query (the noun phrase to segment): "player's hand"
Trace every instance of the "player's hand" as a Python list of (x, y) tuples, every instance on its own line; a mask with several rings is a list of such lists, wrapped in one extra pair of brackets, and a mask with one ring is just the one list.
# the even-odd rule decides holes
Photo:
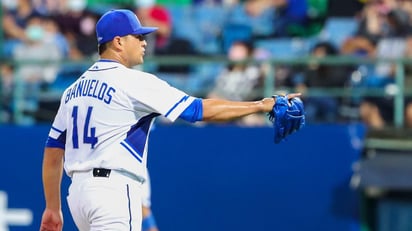
[(62, 231), (63, 223), (63, 216), (61, 210), (54, 210), (46, 208), (44, 212), (43, 213), (42, 219), (40, 227), (40, 231)]

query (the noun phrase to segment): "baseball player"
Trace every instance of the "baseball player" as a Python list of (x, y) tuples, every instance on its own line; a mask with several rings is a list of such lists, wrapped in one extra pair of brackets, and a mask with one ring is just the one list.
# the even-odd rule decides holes
[[(42, 216), (40, 231), (61, 231), (63, 226), (60, 191), (63, 171), (71, 178), (67, 199), (71, 214), (77, 227), (81, 231), (119, 230), (140, 231), (142, 224), (142, 204), (141, 196), (147, 157), (150, 128), (155, 118), (161, 115), (172, 122), (179, 118), (189, 122), (204, 121), (227, 121), (255, 113), (270, 112), (277, 100), (273, 97), (251, 102), (239, 102), (215, 99), (202, 99), (191, 96), (171, 86), (154, 75), (131, 68), (143, 63), (146, 46), (145, 35), (154, 32), (157, 28), (142, 26), (134, 13), (128, 10), (119, 9), (108, 11), (97, 21), (96, 30), (100, 59), (96, 62), (63, 92), (58, 110), (45, 145), (42, 174), (45, 199), (45, 209)], [(288, 94), (289, 99), (300, 95), (298, 94)]]

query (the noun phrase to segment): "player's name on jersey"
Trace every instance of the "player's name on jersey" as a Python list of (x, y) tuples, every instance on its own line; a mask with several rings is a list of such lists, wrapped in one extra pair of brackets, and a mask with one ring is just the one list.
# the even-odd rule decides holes
[(92, 97), (102, 101), (106, 103), (106, 104), (110, 104), (111, 101), (114, 93), (116, 92), (115, 88), (114, 88), (110, 86), (106, 83), (95, 79), (83, 79), (75, 83), (69, 88), (68, 88), (66, 92), (65, 103), (66, 103), (72, 99), (80, 97)]

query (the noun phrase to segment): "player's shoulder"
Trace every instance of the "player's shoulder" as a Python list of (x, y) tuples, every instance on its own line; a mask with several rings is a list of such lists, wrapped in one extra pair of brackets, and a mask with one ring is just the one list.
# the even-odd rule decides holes
[(154, 84), (165, 84), (167, 83), (156, 75), (152, 73), (147, 72), (143, 70), (136, 69), (130, 68), (126, 68), (126, 72), (127, 72), (126, 76), (127, 76), (135, 81), (137, 81), (141, 83)]
[(153, 74), (140, 69), (130, 68), (128, 68), (124, 67), (125, 71), (130, 73), (130, 76), (136, 77), (137, 76), (145, 78), (157, 78), (157, 76)]

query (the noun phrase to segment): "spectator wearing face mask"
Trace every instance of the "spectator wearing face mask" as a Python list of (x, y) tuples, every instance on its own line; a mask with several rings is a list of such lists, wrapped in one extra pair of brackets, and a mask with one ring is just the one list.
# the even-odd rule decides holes
[[(19, 85), (23, 93), (22, 98), (22, 109), (29, 114), (33, 113), (37, 110), (38, 102), (38, 95), (42, 86), (46, 86), (55, 80), (59, 67), (58, 61), (64, 57), (63, 53), (56, 41), (57, 40), (49, 39), (45, 24), (44, 17), (34, 16), (28, 20), (27, 26), (25, 29), (25, 35), (27, 38), (24, 42), (18, 45), (13, 51), (12, 57), (17, 65), (16, 73), (20, 80)], [(32, 122), (31, 118), (29, 115), (27, 122)], [(22, 121), (16, 121), (19, 122), (26, 122), (26, 120)]]
[[(345, 88), (348, 84), (349, 78), (354, 68), (350, 65), (319, 63), (316, 59), (332, 57), (340, 55), (338, 48), (329, 42), (318, 42), (311, 48), (310, 55), (313, 58), (311, 62), (306, 65), (300, 66), (296, 68), (295, 73), (292, 78), (295, 89), (305, 93), (309, 91), (315, 92), (315, 90), (324, 89), (328, 90)], [(305, 104), (306, 116), (307, 120), (315, 123), (324, 122), (330, 123), (339, 121), (344, 118), (341, 118), (340, 109), (343, 104), (343, 97), (328, 96), (330, 97), (311, 95), (308, 94), (301, 98)]]
[[(255, 53), (255, 49), (252, 42), (239, 40), (232, 43), (227, 53), (228, 59), (230, 63), (222, 71), (218, 76), (212, 89), (207, 96), (209, 98), (217, 98), (230, 100), (249, 101), (255, 100), (255, 99), (260, 97), (260, 93), (259, 88), (262, 84), (264, 73), (262, 68), (258, 65), (252, 63)], [(264, 124), (264, 118), (260, 115), (253, 115), (240, 119), (236, 122), (240, 125), (245, 125), (249, 126), (256, 125), (260, 125)]]
[(213, 90), (209, 93), (209, 97), (216, 98), (222, 98), (230, 100), (238, 100), (242, 101), (251, 100), (258, 97), (255, 95), (254, 89), (258, 84), (262, 76), (262, 72), (256, 64), (249, 63), (254, 54), (254, 48), (250, 41), (235, 41), (230, 47), (227, 55), (230, 62), (217, 78)]
[(25, 28), (29, 19), (35, 16), (40, 16), (40, 13), (35, 10), (30, 0), (17, 0), (13, 1), (9, 0), (3, 0), (2, 4), (4, 12), (2, 20), (2, 26), (4, 33), (5, 37), (5, 41), (3, 53), (6, 56), (11, 56), (14, 48), (20, 43), (21, 43), (27, 39), (25, 31)]
[(70, 50), (69, 44), (67, 40), (61, 32), (56, 22), (50, 17), (43, 17), (44, 38), (44, 43), (49, 43), (53, 45), (57, 45), (60, 51), (66, 59), (69, 55), (69, 48)]
[(97, 21), (97, 15), (87, 11), (84, 11), (83, 15), (80, 20), (79, 23), (79, 32), (76, 36), (76, 46), (79, 50), (81, 53), (83, 57), (91, 57), (97, 55), (97, 53), (95, 47), (96, 40), (95, 29), (95, 25)]
[(97, 14), (87, 10), (87, 1), (83, 0), (67, 0), (66, 4), (62, 4), (59, 12), (53, 15), (53, 19), (57, 24), (60, 30), (67, 40), (70, 46), (69, 53), (69, 58), (73, 60), (80, 60), (85, 58), (89, 58), (96, 55), (95, 46), (96, 39), (95, 34), (95, 24), (99, 16)]

